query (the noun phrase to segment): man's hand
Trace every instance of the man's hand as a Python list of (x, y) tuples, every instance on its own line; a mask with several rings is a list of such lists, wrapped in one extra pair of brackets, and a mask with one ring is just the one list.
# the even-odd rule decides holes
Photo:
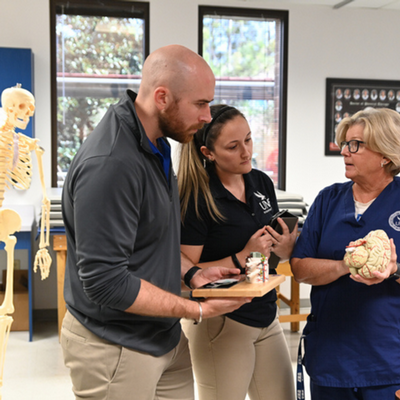
[[(203, 311), (203, 319), (205, 319), (232, 312), (247, 303), (251, 302), (252, 298), (248, 297), (221, 297), (215, 298), (211, 297), (201, 302)], [(216, 267), (209, 267), (197, 271), (190, 283), (192, 288), (198, 288), (210, 282), (226, 278), (231, 278), (235, 277), (239, 278), (240, 270), (236, 268)]]
[(220, 279), (237, 277), (238, 279), (240, 272), (240, 270), (236, 268), (216, 267), (205, 268), (200, 270), (195, 274), (191, 280), (190, 284), (192, 289), (198, 288), (206, 284)]
[(220, 315), (226, 314), (232, 312), (240, 307), (245, 304), (251, 302), (252, 298), (248, 297), (215, 297), (213, 298), (211, 297), (201, 302), (203, 310), (203, 319), (211, 318)]

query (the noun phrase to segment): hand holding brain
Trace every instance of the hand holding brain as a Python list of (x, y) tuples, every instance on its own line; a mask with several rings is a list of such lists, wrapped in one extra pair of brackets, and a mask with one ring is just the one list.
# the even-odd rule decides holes
[(349, 243), (349, 244), (346, 248), (346, 252), (344, 258), (345, 263), (349, 268), (352, 275), (359, 275), (365, 278), (374, 278), (372, 272), (376, 271), (383, 272), (387, 267), (389, 263), (391, 254), (389, 238), (383, 230), (376, 230), (371, 232), (363, 238)]

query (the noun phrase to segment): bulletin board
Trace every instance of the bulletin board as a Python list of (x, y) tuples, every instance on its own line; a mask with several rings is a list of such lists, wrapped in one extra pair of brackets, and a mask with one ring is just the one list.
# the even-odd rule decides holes
[(325, 155), (340, 155), (340, 151), (335, 141), (336, 128), (343, 118), (351, 116), (357, 112), (368, 107), (379, 108), (389, 108), (395, 110), (400, 113), (400, 81), (379, 80), (343, 79), (337, 78), (327, 78), (326, 83), (326, 120), (325, 143)]

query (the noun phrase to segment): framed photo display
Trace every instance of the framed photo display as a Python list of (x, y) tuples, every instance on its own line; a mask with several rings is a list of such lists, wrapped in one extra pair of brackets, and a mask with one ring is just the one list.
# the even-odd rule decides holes
[(325, 155), (340, 155), (340, 151), (335, 141), (336, 128), (342, 119), (346, 117), (351, 116), (358, 111), (368, 107), (379, 108), (389, 108), (395, 110), (400, 113), (400, 81), (380, 80), (344, 79), (334, 78), (327, 78), (326, 83), (326, 121), (325, 144)]

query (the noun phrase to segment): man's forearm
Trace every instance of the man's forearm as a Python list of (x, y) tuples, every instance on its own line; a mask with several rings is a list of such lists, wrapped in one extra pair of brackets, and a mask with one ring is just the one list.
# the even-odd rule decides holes
[[(141, 280), (141, 287), (137, 297), (133, 304), (124, 311), (135, 314), (157, 317), (186, 318), (199, 321), (203, 318), (208, 318), (232, 312), (244, 304), (250, 302), (251, 298), (240, 297), (226, 298), (209, 298), (202, 302), (192, 301), (165, 291), (157, 287), (146, 281)], [(219, 268), (214, 268), (216, 273)]]
[(181, 297), (166, 291), (144, 280), (141, 280), (141, 287), (137, 297), (132, 305), (124, 311), (135, 314), (157, 317), (187, 318), (198, 319), (199, 317), (199, 307), (197, 303), (192, 301), (187, 300)]

